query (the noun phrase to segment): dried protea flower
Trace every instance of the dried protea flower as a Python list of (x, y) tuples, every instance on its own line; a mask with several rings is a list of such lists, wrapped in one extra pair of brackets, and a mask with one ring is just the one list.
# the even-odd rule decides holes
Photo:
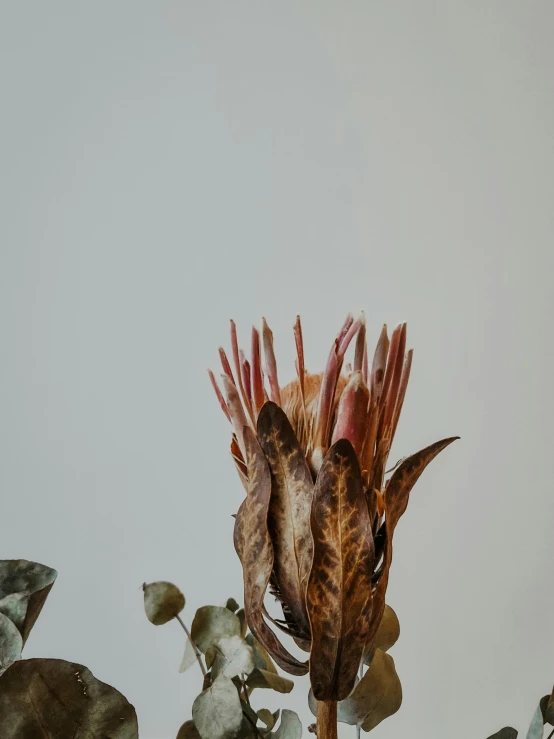
[[(236, 549), (243, 565), (246, 617), (252, 632), (285, 671), (298, 675), (309, 673), (314, 696), (324, 706), (322, 722), (333, 718), (333, 703), (347, 697), (354, 687), (359, 664), (382, 620), (392, 554), (392, 536), (397, 523), (406, 508), (410, 491), (428, 463), (456, 437), (444, 439), (403, 460), (385, 482), (385, 469), (406, 392), (412, 360), (412, 350), (406, 352), (406, 323), (395, 328), (390, 339), (384, 326), (369, 366), (364, 315), (356, 319), (349, 315), (333, 343), (324, 373), (311, 375), (305, 370), (302, 331), (299, 317), (294, 327), (297, 379), (282, 388), (279, 383), (272, 334), (264, 319), (261, 334), (253, 327), (251, 360), (239, 349), (235, 324), (231, 321), (232, 369), (224, 350), (220, 348), (223, 393), (210, 371), (211, 380), (222, 408), (233, 427), (231, 452), (247, 493), (236, 517), (234, 537)], [(310, 652), (309, 661), (301, 661), (286, 650), (267, 621), (293, 637), (298, 647)], [(263, 604), (268, 586), (281, 603), (284, 619), (271, 619)], [(354, 361), (343, 374), (346, 350), (354, 344)]]

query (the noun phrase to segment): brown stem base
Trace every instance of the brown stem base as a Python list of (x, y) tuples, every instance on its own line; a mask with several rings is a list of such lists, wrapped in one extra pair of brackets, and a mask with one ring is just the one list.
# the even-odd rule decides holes
[(338, 739), (337, 720), (337, 701), (317, 701), (317, 739)]

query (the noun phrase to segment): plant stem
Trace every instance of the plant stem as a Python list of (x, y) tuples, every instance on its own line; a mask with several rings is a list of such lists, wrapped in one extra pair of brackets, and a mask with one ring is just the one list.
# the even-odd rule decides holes
[(554, 728), (551, 733), (548, 735), (547, 739), (552, 739), (550, 738), (554, 737)]
[[(254, 729), (256, 736), (263, 739), (263, 735), (260, 732), (256, 725), (251, 719), (247, 712), (243, 708), (243, 714), (247, 720), (251, 725)], [(250, 700), (249, 699), (248, 688), (245, 681), (241, 680), (242, 684), (244, 697), (245, 697), (245, 701), (249, 708), (251, 708)]]
[(317, 735), (318, 739), (338, 739), (337, 720), (337, 701), (317, 701)]
[(199, 665), (201, 670), (204, 677), (206, 677), (207, 672), (202, 660), (202, 656), (201, 653), (194, 643), (192, 639), (191, 634), (188, 628), (179, 615), (174, 618), (176, 618), (182, 627), (186, 634), (194, 651)]
[[(359, 672), (359, 677), (360, 681), (363, 677), (364, 673), (364, 665), (363, 658), (360, 663)], [(361, 725), (357, 723), (356, 728), (356, 735), (357, 739), (361, 739)]]

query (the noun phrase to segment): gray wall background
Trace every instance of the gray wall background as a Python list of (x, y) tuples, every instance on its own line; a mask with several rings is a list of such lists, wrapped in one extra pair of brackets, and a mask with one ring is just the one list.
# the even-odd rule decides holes
[[(36, 559), (59, 569), (59, 579), (28, 645), (27, 656), (58, 656), (84, 663), (100, 678), (117, 686), (136, 705), (144, 739), (173, 738), (200, 686), (198, 673), (177, 674), (184, 641), (176, 623), (155, 630), (143, 616), (140, 586), (144, 580), (169, 579), (180, 584), (188, 597), (187, 620), (199, 605), (241, 595), (240, 569), (231, 544), (232, 518), (243, 494), (227, 452), (229, 430), (209, 387), (204, 368), (216, 365), (218, 343), (227, 342), (227, 318), (234, 317), (246, 338), (251, 323), (266, 315), (274, 330), (283, 379), (294, 376), (292, 326), (297, 312), (303, 314), (309, 369), (322, 369), (332, 338), (347, 311), (366, 309), (369, 334), (376, 339), (382, 323), (409, 320), (409, 342), (416, 350), (413, 376), (393, 459), (452, 433), (463, 437), (425, 472), (398, 531), (389, 600), (401, 617), (402, 635), (393, 652), (406, 694), (402, 711), (376, 730), (376, 737), (482, 738), (508, 723), (522, 729), (554, 680), (554, 501), (552, 347), (554, 192), (554, 6), (550, 1), (242, 2), (36, 1), (0, 3), (1, 368), (2, 528), (0, 556)], [(288, 702), (309, 722), (302, 679)]]

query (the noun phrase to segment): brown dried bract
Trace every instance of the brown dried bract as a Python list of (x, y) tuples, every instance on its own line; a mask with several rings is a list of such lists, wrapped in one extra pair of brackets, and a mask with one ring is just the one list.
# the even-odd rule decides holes
[(314, 540), (314, 558), (307, 591), (307, 599), (312, 635), (312, 653), (310, 663), (310, 673), (313, 692), (316, 699), (322, 701), (345, 699), (353, 688), (369, 625), (374, 557), (373, 535), (358, 462), (353, 448), (349, 441), (343, 439), (333, 445), (326, 456), (317, 479), (311, 518), (311, 523)]

